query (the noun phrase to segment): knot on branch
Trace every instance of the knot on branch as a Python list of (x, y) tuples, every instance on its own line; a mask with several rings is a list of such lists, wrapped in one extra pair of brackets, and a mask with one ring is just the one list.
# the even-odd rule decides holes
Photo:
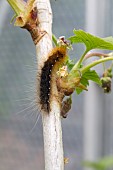
[(47, 32), (45, 31), (41, 31), (38, 26), (39, 24), (37, 13), (37, 9), (35, 6), (31, 11), (27, 21), (23, 27), (20, 27), (26, 29), (27, 29), (31, 35), (33, 41), (35, 45), (36, 45)]

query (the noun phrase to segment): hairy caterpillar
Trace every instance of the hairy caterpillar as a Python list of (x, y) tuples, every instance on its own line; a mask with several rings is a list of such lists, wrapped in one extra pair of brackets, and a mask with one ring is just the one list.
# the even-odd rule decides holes
[(39, 99), (40, 109), (48, 113), (51, 109), (50, 107), (51, 95), (52, 91), (51, 90), (53, 81), (55, 81), (55, 79), (57, 75), (58, 74), (56, 74), (60, 67), (63, 67), (61, 66), (65, 65), (66, 61), (67, 61), (66, 48), (61, 46), (62, 47), (57, 47), (53, 48), (51, 52), (49, 53), (48, 58), (44, 63), (44, 64), (41, 70), (40, 74), (39, 93), (38, 91), (39, 97)]

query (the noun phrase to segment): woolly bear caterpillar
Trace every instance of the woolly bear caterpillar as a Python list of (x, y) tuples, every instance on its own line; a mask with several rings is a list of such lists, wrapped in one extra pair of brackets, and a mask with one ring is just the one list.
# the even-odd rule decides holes
[(50, 106), (51, 90), (53, 76), (55, 79), (56, 75), (56, 74), (60, 67), (62, 67), (66, 62), (67, 61), (66, 48), (61, 46), (62, 47), (57, 47), (53, 48), (51, 52), (49, 53), (48, 58), (44, 63), (44, 64), (41, 70), (40, 78), (39, 89), (39, 93), (37, 90), (37, 92), (39, 95), (39, 102), (38, 102), (40, 106), (41, 110), (45, 111), (45, 112), (49, 113), (50, 109), (51, 110)]

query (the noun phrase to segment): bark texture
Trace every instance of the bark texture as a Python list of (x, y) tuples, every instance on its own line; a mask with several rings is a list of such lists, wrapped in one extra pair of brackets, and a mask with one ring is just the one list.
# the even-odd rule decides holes
[[(43, 130), (44, 142), (44, 146), (45, 164), (45, 170), (64, 170), (64, 160), (63, 153), (62, 134), (60, 110), (60, 104), (58, 100), (58, 93), (56, 85), (56, 81), (55, 81), (53, 82), (52, 83), (52, 95), (51, 106), (51, 110), (49, 114), (46, 114), (42, 112)], [(49, 0), (36, 0), (36, 3), (35, 1), (38, 11), (38, 18), (39, 22), (38, 26), (41, 31), (46, 31), (46, 33), (36, 46), (37, 57), (38, 63), (38, 74), (40, 74), (44, 61), (46, 61), (48, 57), (48, 53), (51, 51), (52, 47), (52, 13), (50, 4)], [(38, 90), (39, 88), (39, 83), (38, 85)]]

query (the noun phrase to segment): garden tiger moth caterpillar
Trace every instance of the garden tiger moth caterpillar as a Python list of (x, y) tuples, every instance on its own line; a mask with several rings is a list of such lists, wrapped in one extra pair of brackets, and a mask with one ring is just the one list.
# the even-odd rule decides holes
[(38, 104), (40, 108), (41, 111), (42, 109), (45, 113), (46, 111), (48, 114), (51, 109), (51, 94), (54, 94), (53, 87), (54, 86), (55, 86), (57, 74), (57, 72), (61, 66), (62, 67), (66, 63), (67, 59), (67, 52), (66, 47), (62, 46), (58, 47), (53, 48), (51, 52), (49, 53), (47, 58), (48, 58), (44, 63), (42, 68), (41, 69), (40, 73), (40, 77), (38, 81), (39, 86), (38, 90), (40, 91), (38, 93), (39, 97)]

